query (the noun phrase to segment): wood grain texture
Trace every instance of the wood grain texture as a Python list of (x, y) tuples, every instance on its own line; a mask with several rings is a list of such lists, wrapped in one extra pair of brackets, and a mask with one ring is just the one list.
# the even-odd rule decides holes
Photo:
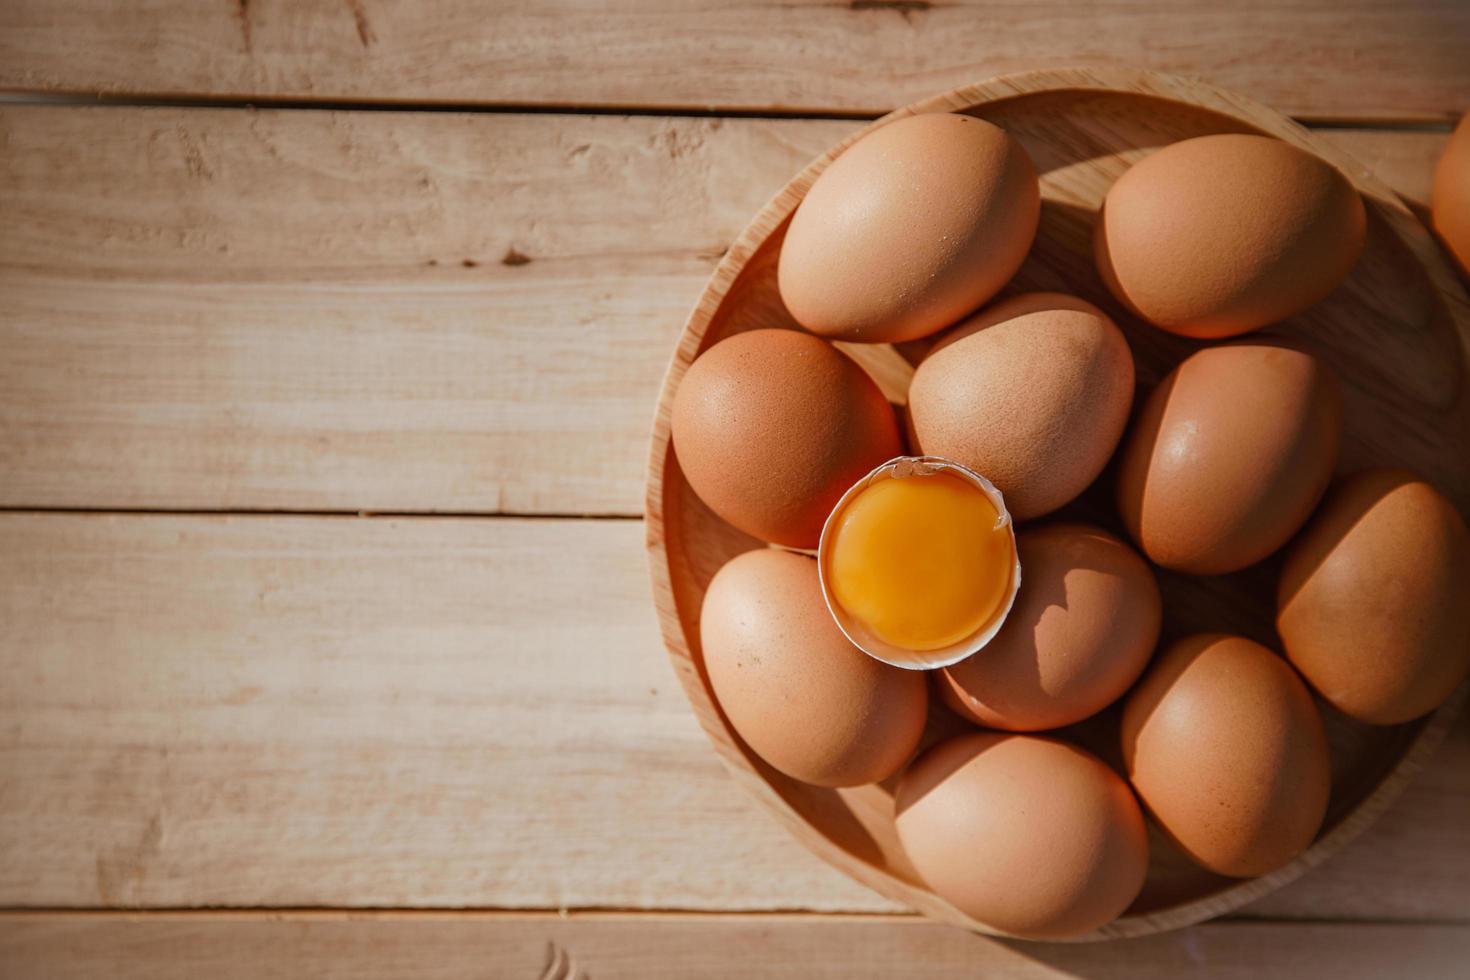
[(14, 976), (69, 980), (155, 980), (313, 978), (453, 980), (619, 980), (694, 980), (698, 978), (760, 978), (764, 980), (844, 980), (855, 977), (902, 977), (923, 980), (984, 976), (988, 980), (1058, 980), (1080, 976), (1100, 980), (1189, 975), (1204, 980), (1244, 980), (1295, 975), (1359, 980), (1411, 977), (1423, 980), (1461, 976), (1470, 945), (1470, 925), (1213, 923), (1162, 936), (1091, 947), (1042, 943), (1007, 943), (907, 917), (782, 915), (676, 915), (416, 914), (60, 914), (0, 915), (0, 957)]
[[(641, 509), (648, 424), (674, 337), (721, 253), (767, 198), (812, 158), (859, 127), (851, 122), (13, 106), (0, 109), (0, 173), (9, 217), (0, 230), (0, 506), (198, 509), (637, 514)], [(1321, 132), (1412, 198), (1423, 201), (1444, 133), (1334, 130)]]
[(769, 907), (812, 895), (824, 907), (883, 904), (817, 865), (739, 797), (701, 737), (658, 649), (635, 522), (220, 518), (4, 514), (0, 519), (0, 774), (0, 906), (291, 905), (350, 906), (614, 906)]
[[(1463, 509), (1470, 509), (1470, 390), (1470, 301), (1433, 239), (1389, 188), (1358, 163), (1268, 107), (1194, 81), (1130, 70), (1043, 70), (999, 78), (926, 99), (873, 124), (924, 112), (967, 112), (998, 124), (1023, 145), (1038, 169), (1042, 197), (1040, 230), (1026, 262), (1007, 290), (1073, 292), (1105, 309), (1126, 335), (1145, 391), (1197, 347), (1138, 321), (1100, 286), (1091, 258), (1091, 229), (1105, 193), (1128, 166), (1162, 144), (1217, 132), (1261, 132), (1312, 152), (1344, 172), (1364, 198), (1369, 224), (1368, 243), (1350, 275), (1320, 304), (1262, 331), (1321, 357), (1342, 382), (1344, 417), (1338, 474), (1378, 465), (1404, 466), (1423, 474)], [(722, 260), (681, 335), (655, 417), (646, 507), (655, 603), (670, 656), (696, 714), (733, 774), (815, 853), (876, 890), (938, 919), (983, 931), (990, 928), (943, 901), (919, 879), (897, 839), (892, 790), (882, 784), (837, 791), (805, 785), (774, 770), (745, 746), (719, 711), (703, 668), (699, 646), (700, 606), (711, 574), (730, 558), (762, 544), (730, 528), (698, 500), (683, 477), (669, 441), (669, 413), (681, 377), (700, 352), (739, 331), (774, 326), (799, 329), (775, 287), (775, 270), (789, 218), (814, 180), (858, 135), (837, 145), (794, 178), (747, 226)], [(1144, 889), (1122, 917), (1080, 938), (1095, 940), (1151, 934), (1228, 913), (1283, 886), (1336, 853), (1386, 810), (1448, 731), (1469, 683), (1431, 714), (1412, 725), (1375, 729), (1325, 711), (1333, 764), (1332, 800), (1315, 843), (1289, 863), (1259, 877), (1241, 880), (1209, 876), (1154, 834)], [(1196, 632), (1223, 630), (1274, 645), (1276, 565), (1269, 559), (1235, 575), (1208, 579), (1159, 572), (1164, 599), (1163, 641)], [(1102, 524), (1121, 534), (1111, 490), (1112, 476), (1107, 472), (1058, 516)], [(1071, 730), (1075, 739), (1111, 760), (1117, 745), (1116, 712), (1104, 712)], [(916, 352), (860, 344), (846, 348), (861, 362), (879, 358), (886, 372)]]
[[(900, 908), (813, 858), (740, 790), (717, 761), (671, 674), (647, 597), (640, 524), (630, 521), (48, 515), (0, 514), (0, 866), (0, 906), (622, 907), (648, 909), (891, 911)], [(1248, 911), (1287, 918), (1470, 919), (1470, 720), (1465, 721), (1391, 812), (1341, 855)]]
[(14, 107), (0, 111), (0, 171), (10, 217), (0, 231), (0, 443), (0, 505), (145, 508), (638, 513), (649, 417), (672, 340), (713, 261), (771, 190), (851, 124), (642, 119)]
[(89, 0), (9, 0), (0, 6), (0, 86), (55, 92), (423, 102), (880, 111), (996, 74), (1047, 65), (1114, 64), (1196, 75), (1298, 114), (1321, 116), (1441, 116), (1470, 106), (1470, 11), (1456, 0), (1419, 0), (1396, 4), (1326, 0), (1150, 3), (1070, 0), (1033, 4), (980, 0), (953, 3), (922, 0), (802, 0), (780, 3), (665, 0), (610, 6), (585, 0), (489, 5), (468, 0), (389, 4), (378, 0), (154, 0), (144, 4)]

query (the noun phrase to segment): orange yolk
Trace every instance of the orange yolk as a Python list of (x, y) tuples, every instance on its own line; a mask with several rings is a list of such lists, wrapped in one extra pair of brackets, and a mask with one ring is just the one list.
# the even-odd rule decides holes
[(827, 572), (832, 596), (846, 612), (887, 644), (919, 652), (941, 649), (967, 639), (995, 616), (1009, 589), (1015, 561), (1013, 539), (991, 500), (979, 487), (959, 475), (941, 470), (935, 473), (877, 480), (852, 498), (838, 516), (831, 547), (827, 551)]

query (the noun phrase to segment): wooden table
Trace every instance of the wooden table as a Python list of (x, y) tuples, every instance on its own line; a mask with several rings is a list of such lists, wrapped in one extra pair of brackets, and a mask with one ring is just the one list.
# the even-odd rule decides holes
[(1420, 205), (1452, 114), (1470, 105), (1470, 7), (1461, 2), (1101, 2), (618, 3), (343, 0), (0, 0), (0, 86), (25, 97), (0, 106), (0, 900), (0, 975), (7, 977), (698, 977), (1286, 975), (1451, 976), (1470, 956), (1470, 723), (1463, 723), (1394, 810), (1344, 854), (1238, 917), (1151, 939), (1085, 947), (997, 942), (912, 918), (804, 853), (725, 775), (680, 694), (655, 630), (638, 517), (651, 406), (676, 332), (718, 256), (760, 204), (806, 161), (874, 112), (998, 72), (1046, 64), (1124, 62), (1202, 77), (1294, 112)]

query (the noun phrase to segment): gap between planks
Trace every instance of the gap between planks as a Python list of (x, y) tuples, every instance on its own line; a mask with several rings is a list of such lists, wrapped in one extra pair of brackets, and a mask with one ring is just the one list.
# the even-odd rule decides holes
[(171, 517), (323, 518), (414, 519), (491, 519), (543, 521), (581, 520), (638, 522), (644, 520), (641, 514), (609, 512), (605, 513), (489, 511), (440, 511), (436, 510), (404, 511), (387, 510), (275, 509), (234, 508), (230, 509), (52, 506), (0, 506), (0, 515), (47, 515)]
[[(916, 924), (966, 930), (936, 922), (917, 912), (879, 912), (820, 910), (802, 908), (712, 909), (676, 907), (582, 906), (561, 908), (476, 906), (421, 908), (406, 906), (335, 906), (221, 906), (185, 908), (165, 906), (0, 906), (0, 924), (9, 919), (103, 920), (112, 918), (173, 919), (212, 921), (235, 919), (367, 920), (371, 919), (423, 921), (449, 920), (638, 922), (692, 920), (791, 920), (807, 923), (893, 924), (900, 927)], [(1393, 917), (1295, 916), (1289, 917), (1253, 914), (1248, 910), (1201, 921), (1188, 929), (1204, 926), (1409, 927), (1470, 929), (1470, 919), (1450, 917)]]
[[(673, 104), (656, 106), (616, 103), (498, 103), (269, 98), (145, 94), (114, 96), (104, 93), (72, 92), (45, 93), (19, 89), (0, 89), (0, 104), (56, 106), (96, 106), (122, 108), (234, 109), (407, 113), (446, 113), (488, 115), (525, 115), (837, 121), (871, 122), (892, 110), (878, 108), (844, 109), (811, 109), (749, 106), (709, 107)], [(1439, 113), (1392, 115), (1339, 113), (1326, 115), (1296, 114), (1291, 117), (1301, 125), (1316, 129), (1448, 133), (1457, 121), (1454, 115)]]
[[(498, 103), (364, 100), (236, 97), (147, 94), (113, 96), (106, 93), (69, 92), (47, 93), (16, 89), (0, 89), (0, 103), (19, 105), (117, 107), (384, 112), (389, 113), (455, 113), (489, 115), (576, 115), (774, 120), (826, 120), (868, 122), (883, 115), (889, 110), (877, 109), (830, 110), (745, 107), (654, 106), (612, 103)], [(1433, 115), (1424, 117), (1344, 119), (1331, 125), (1352, 128), (1425, 129), (1448, 131), (1453, 119)]]

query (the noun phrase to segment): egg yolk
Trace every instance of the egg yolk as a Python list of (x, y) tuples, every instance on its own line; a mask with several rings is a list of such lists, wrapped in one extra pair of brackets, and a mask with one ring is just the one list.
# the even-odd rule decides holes
[(1013, 540), (995, 505), (979, 486), (956, 474), (942, 470), (929, 474), (877, 480), (854, 496), (838, 516), (831, 547), (827, 551), (827, 570), (832, 596), (845, 612), (889, 645), (915, 651), (935, 651), (967, 639), (994, 617), (1008, 592), (1015, 560)]

